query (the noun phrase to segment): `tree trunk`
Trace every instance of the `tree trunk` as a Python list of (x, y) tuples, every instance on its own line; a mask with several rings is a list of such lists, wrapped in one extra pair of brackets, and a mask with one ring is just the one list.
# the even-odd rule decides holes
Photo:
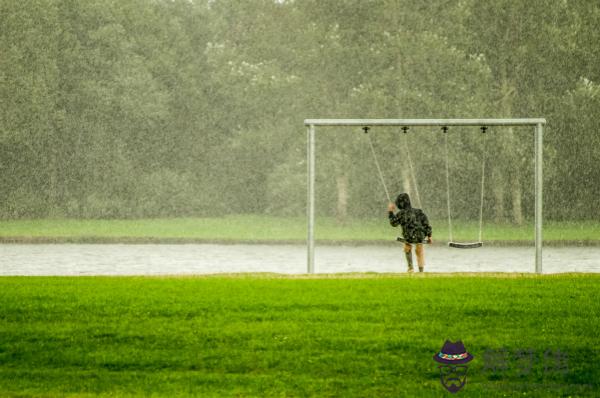
[(511, 182), (512, 210), (512, 222), (520, 226), (523, 222), (522, 203), (522, 191), (520, 179), (517, 173), (514, 178)]
[(336, 181), (337, 195), (336, 216), (337, 222), (342, 224), (347, 221), (348, 194), (348, 176), (345, 174), (337, 176)]
[(502, 172), (495, 167), (492, 172), (492, 182), (494, 202), (494, 219), (496, 223), (500, 223), (504, 221), (505, 206), (504, 195), (504, 180)]
[[(505, 157), (508, 161), (508, 171), (510, 178), (510, 199), (511, 211), (510, 216), (512, 222), (520, 226), (523, 222), (522, 201), (522, 191), (518, 158), (521, 151), (519, 144), (515, 139), (514, 134), (514, 129), (509, 127), (505, 137), (503, 147), (506, 153)], [(514, 100), (516, 96), (516, 84), (511, 80), (506, 66), (503, 71), (503, 76), (501, 86), (501, 107), (505, 117), (512, 117), (514, 104)], [(502, 180), (502, 187), (507, 179), (506, 175)], [(499, 188), (497, 181), (495, 188)], [(498, 213), (496, 213), (496, 220), (498, 220)], [(502, 211), (504, 211), (504, 205), (502, 205)]]
[(523, 221), (522, 198), (522, 183), (520, 175), (520, 162), (519, 160), (522, 150), (514, 135), (514, 130), (511, 126), (507, 131), (505, 139), (506, 143), (505, 147), (507, 152), (508, 166), (508, 173), (510, 180), (510, 206), (511, 204), (510, 221), (515, 224), (521, 225)]

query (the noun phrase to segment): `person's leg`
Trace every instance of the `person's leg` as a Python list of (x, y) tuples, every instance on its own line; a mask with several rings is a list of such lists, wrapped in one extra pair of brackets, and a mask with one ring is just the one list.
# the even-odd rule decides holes
[(412, 245), (408, 243), (404, 243), (404, 251), (406, 259), (408, 265), (408, 269), (407, 272), (413, 272), (413, 266), (412, 249)]
[(425, 260), (424, 255), (424, 248), (423, 244), (416, 244), (416, 249), (415, 249), (419, 271), (422, 272), (424, 271)]

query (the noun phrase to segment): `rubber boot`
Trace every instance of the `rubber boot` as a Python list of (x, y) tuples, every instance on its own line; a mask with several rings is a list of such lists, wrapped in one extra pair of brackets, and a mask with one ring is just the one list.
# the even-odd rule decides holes
[(410, 273), (414, 271), (413, 266), (413, 262), (412, 251), (407, 251), (409, 252), (405, 252), (406, 259), (408, 266), (408, 270), (406, 271)]
[(424, 272), (424, 267), (423, 266), (419, 266), (419, 272)]

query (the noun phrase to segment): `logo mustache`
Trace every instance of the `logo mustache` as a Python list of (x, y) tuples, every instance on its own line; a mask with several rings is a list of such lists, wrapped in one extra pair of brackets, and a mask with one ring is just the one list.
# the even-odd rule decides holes
[(454, 378), (446, 378), (446, 380), (445, 380), (447, 385), (457, 385), (457, 386), (462, 384), (462, 383), (461, 379), (452, 377)]

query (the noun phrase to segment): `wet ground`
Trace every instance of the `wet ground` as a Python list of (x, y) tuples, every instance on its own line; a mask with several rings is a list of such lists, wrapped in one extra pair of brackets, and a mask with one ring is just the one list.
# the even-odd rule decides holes
[[(306, 273), (306, 247), (302, 245), (278, 245), (160, 244), (1, 244), (0, 249), (0, 275), (142, 275), (235, 273), (244, 272), (269, 272), (289, 274)], [(442, 246), (426, 247), (426, 271), (433, 272), (534, 272), (534, 247), (486, 247), (475, 249), (455, 249)], [(404, 272), (406, 268), (404, 256), (400, 246), (317, 246), (315, 268), (317, 273), (371, 272)], [(600, 247), (548, 247), (543, 250), (543, 273), (580, 272), (600, 272)]]

